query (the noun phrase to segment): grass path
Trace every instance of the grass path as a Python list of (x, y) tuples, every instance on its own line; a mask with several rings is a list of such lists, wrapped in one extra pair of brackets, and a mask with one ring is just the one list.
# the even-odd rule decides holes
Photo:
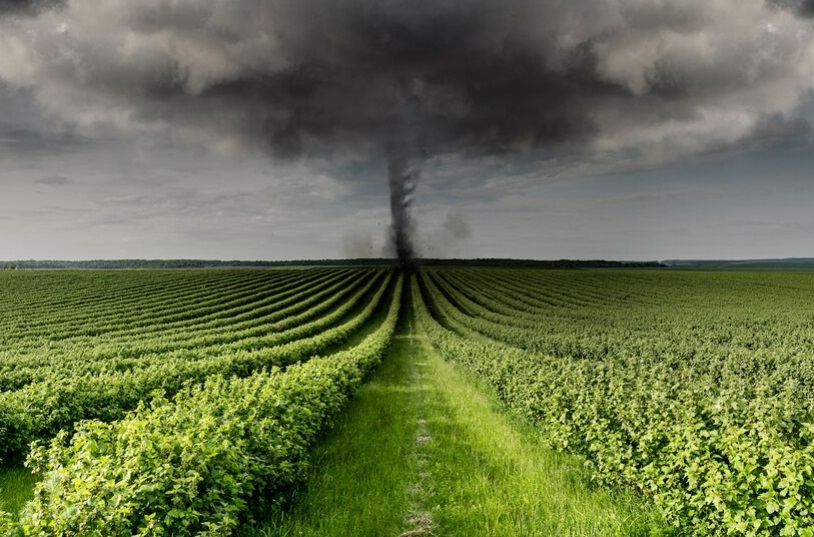
[(20, 465), (12, 466), (0, 466), (0, 509), (4, 510), (11, 513), (16, 516), (21, 508), (33, 497), (33, 489), (37, 481), (37, 477), (28, 469)]
[(244, 531), (244, 537), (301, 536), (407, 537), (424, 535), (453, 536), (651, 536), (663, 533), (657, 516), (636, 497), (590, 488), (576, 459), (552, 452), (541, 445), (532, 427), (506, 413), (499, 401), (452, 365), (440, 359), (411, 321), (404, 321), (390, 355), (370, 381), (363, 386), (334, 430), (316, 450), (310, 477), (289, 508), (272, 514), (266, 521)]
[[(318, 535), (372, 537), (398, 535), (403, 531), (405, 514), (411, 504), (407, 484), (417, 472), (414, 457), (417, 403), (425, 397), (415, 392), (421, 388), (412, 380), (412, 364), (406, 359), (409, 346), (405, 338), (397, 337), (389, 357), (379, 368), (373, 377), (363, 385), (326, 440), (317, 446), (313, 454), (311, 472), (302, 492), (296, 495), (291, 508), (273, 514), (259, 526), (244, 530), (245, 536), (309, 536)], [(389, 359), (399, 355), (403, 359)]]

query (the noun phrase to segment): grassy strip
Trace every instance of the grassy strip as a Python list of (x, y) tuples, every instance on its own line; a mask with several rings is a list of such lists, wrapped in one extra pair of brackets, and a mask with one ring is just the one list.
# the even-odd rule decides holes
[(332, 434), (317, 447), (307, 483), (290, 508), (275, 512), (261, 525), (243, 529), (242, 537), (399, 536), (439, 535), (452, 536), (520, 536), (529, 535), (588, 536), (631, 536), (660, 535), (662, 526), (652, 509), (635, 497), (623, 493), (593, 490), (588, 484), (579, 459), (547, 450), (533, 427), (507, 413), (499, 401), (434, 352), (412, 321), (403, 323), (389, 355), (371, 381), (364, 386)]
[(33, 498), (33, 489), (38, 479), (39, 478), (28, 469), (21, 466), (2, 466), (0, 469), (0, 510), (10, 513), (14, 516), (16, 516), (25, 503)]
[(640, 536), (660, 534), (658, 517), (653, 510), (629, 494), (595, 490), (588, 485), (585, 473), (578, 459), (553, 452), (545, 447), (534, 430), (514, 417), (506, 415), (500, 402), (472, 383), (453, 366), (434, 353), (425, 340), (421, 340), (420, 380), (425, 392), (432, 395), (427, 402), (427, 427), (431, 439), (428, 443), (430, 463), (426, 488), (430, 493), (424, 504), (432, 506), (430, 514), (438, 534), (446, 537), (481, 535), (513, 537), (539, 535), (575, 536)]
[(415, 473), (414, 467), (403, 462), (410, 459), (415, 433), (417, 387), (410, 375), (409, 345), (405, 338), (395, 338), (390, 354), (372, 378), (362, 386), (346, 412), (338, 418), (335, 429), (315, 450), (306, 483), (296, 495), (290, 508), (275, 511), (260, 524), (242, 529), (241, 537), (308, 537), (323, 536), (372, 537), (397, 536), (403, 530), (405, 513), (408, 508), (408, 487)]

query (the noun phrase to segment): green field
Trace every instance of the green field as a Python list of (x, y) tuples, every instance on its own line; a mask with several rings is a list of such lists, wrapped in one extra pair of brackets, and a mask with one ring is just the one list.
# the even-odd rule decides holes
[(386, 268), (92, 271), (6, 271), (0, 273), (0, 496), (5, 511), (0, 534), (34, 536), (511, 535), (729, 535), (814, 536), (814, 273), (638, 270), (558, 270), (443, 266), (405, 274)]

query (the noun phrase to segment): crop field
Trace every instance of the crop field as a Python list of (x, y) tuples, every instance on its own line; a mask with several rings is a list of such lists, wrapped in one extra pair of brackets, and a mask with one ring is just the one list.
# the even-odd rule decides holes
[(422, 267), (408, 274), (389, 268), (336, 268), (145, 271), (6, 271), (0, 274), (0, 496), (0, 536), (436, 535), (603, 535), (814, 536), (814, 274), (804, 273)]

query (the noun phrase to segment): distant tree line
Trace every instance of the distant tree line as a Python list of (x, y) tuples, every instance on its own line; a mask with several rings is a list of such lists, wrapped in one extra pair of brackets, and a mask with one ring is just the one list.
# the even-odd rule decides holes
[[(378, 266), (395, 264), (395, 260), (386, 258), (361, 258), (359, 259), (338, 259), (270, 261), (171, 259), (167, 260), (149, 259), (92, 260), (75, 261), (53, 260), (22, 260), (6, 262), (0, 262), (0, 268), (7, 269), (176, 269), (274, 267), (309, 266)], [(641, 262), (594, 260), (533, 260), (484, 258), (482, 259), (415, 259), (414, 264), (418, 266), (468, 266), (563, 269), (594, 268), (650, 268), (668, 266), (656, 261)]]
[(176, 269), (270, 267), (312, 266), (375, 266), (388, 265), (394, 262), (389, 259), (355, 259), (333, 260), (294, 260), (282, 261), (210, 260), (188, 259), (120, 259), (118, 260), (85, 260), (77, 261), (55, 260), (23, 260), (8, 262), (0, 262), (0, 268), (36, 269)]
[(756, 259), (724, 260), (692, 260), (688, 259), (664, 260), (663, 263), (672, 268), (681, 269), (722, 270), (788, 270), (792, 271), (799, 270), (814, 270), (814, 258), (809, 258), (799, 257), (797, 258), (778, 258)]
[(482, 258), (478, 259), (419, 259), (414, 262), (418, 265), (447, 266), (472, 266), (495, 267), (526, 268), (574, 269), (585, 268), (655, 268), (668, 266), (656, 261), (618, 261), (596, 260), (573, 260), (569, 259), (551, 260), (534, 260), (491, 258)]

